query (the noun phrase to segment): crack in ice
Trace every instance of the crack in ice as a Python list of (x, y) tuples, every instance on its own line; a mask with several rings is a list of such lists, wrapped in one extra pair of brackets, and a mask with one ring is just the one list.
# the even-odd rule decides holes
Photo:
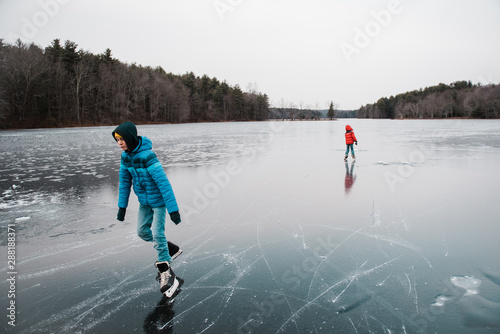
[[(318, 299), (336, 287), (347, 282), (352, 281), (352, 277), (348, 277), (334, 284), (325, 290), (313, 299), (309, 301), (295, 312), (285, 321), (277, 331), (277, 333), (281, 332), (288, 323), (304, 310), (308, 308), (311, 305)], [(362, 272), (357, 273), (357, 277), (362, 277), (367, 275), (374, 271), (391, 263), (399, 259), (401, 256), (392, 259), (384, 263), (374, 267), (366, 270)]]

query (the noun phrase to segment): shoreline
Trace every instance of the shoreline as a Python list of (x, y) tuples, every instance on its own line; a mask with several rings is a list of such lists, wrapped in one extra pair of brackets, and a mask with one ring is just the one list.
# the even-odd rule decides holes
[[(183, 122), (177, 123), (137, 122), (133, 122), (137, 125), (164, 125), (187, 124), (223, 123), (252, 122), (290, 121), (292, 122), (313, 121), (338, 121), (344, 119), (371, 120), (392, 120), (403, 121), (426, 120), (485, 120), (483, 121), (499, 120), (500, 118), (483, 118), (461, 117), (450, 117), (448, 118), (338, 118), (330, 119), (326, 118), (316, 119), (281, 119), (253, 120), (242, 120), (220, 121)], [(111, 126), (116, 126), (121, 123), (110, 124), (106, 123), (97, 125), (93, 124), (71, 125), (36, 127), (22, 127), (0, 128), (0, 132), (5, 131), (32, 130), (51, 129), (91, 128)]]

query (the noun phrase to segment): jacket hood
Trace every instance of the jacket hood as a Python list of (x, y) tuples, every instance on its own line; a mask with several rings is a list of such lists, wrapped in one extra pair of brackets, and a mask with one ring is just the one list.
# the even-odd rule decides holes
[(128, 150), (126, 151), (130, 152), (134, 151), (136, 147), (137, 147), (139, 143), (139, 139), (137, 135), (137, 129), (134, 123), (130, 122), (131, 121), (127, 121), (122, 123), (111, 133), (116, 141), (115, 134), (117, 134), (124, 138), (126, 145), (127, 143)]
[(139, 136), (139, 144), (137, 148), (136, 147), (135, 152), (139, 152), (148, 150), (152, 150), (152, 142), (148, 137), (144, 136)]
[(350, 125), (346, 125), (345, 129), (347, 130), (345, 131), (352, 131), (353, 130), (351, 126)]

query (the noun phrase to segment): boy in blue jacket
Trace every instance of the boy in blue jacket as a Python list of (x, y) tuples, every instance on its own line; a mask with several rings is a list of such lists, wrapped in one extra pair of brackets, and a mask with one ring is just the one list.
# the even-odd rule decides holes
[(160, 289), (169, 299), (179, 286), (179, 282), (170, 266), (170, 262), (176, 257), (182, 253), (178, 246), (166, 240), (165, 233), (165, 219), (167, 210), (174, 224), (179, 224), (181, 220), (175, 196), (170, 183), (161, 164), (152, 149), (152, 143), (150, 139), (144, 136), (138, 136), (136, 126), (131, 122), (127, 121), (119, 125), (112, 133), (113, 137), (123, 151), (121, 157), (119, 176), (119, 195), (117, 220), (124, 221), (132, 185), (140, 204), (138, 216), (137, 232), (139, 237), (148, 242), (153, 242), (158, 254), (158, 260), (155, 264), (160, 274)]

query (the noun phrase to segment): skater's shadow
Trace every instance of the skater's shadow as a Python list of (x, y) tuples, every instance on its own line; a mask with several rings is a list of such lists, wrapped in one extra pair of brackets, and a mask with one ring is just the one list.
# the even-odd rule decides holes
[(162, 299), (158, 302), (154, 310), (144, 319), (143, 329), (145, 333), (150, 334), (162, 333), (163, 334), (173, 333), (173, 326), (174, 324), (173, 319), (175, 314), (174, 307), (175, 300), (177, 296), (181, 291), (181, 287), (184, 281), (181, 278), (177, 277), (179, 281), (179, 286), (177, 290), (171, 298), (168, 298), (164, 295), (162, 295)]
[(355, 160), (353, 160), (349, 169), (349, 164), (346, 160), (345, 165), (346, 170), (345, 181), (345, 194), (348, 196), (353, 186), (356, 179), (356, 177), (354, 174), (354, 172)]

